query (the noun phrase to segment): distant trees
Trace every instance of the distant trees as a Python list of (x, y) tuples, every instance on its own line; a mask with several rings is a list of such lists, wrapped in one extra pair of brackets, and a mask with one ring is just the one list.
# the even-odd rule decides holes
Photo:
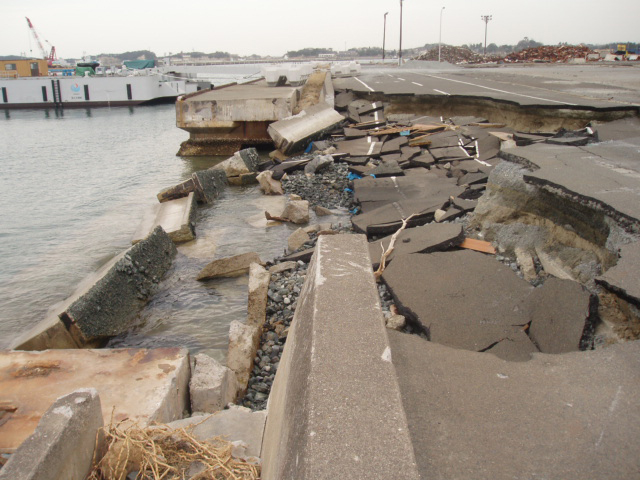
[(139, 51), (132, 51), (116, 54), (111, 53), (98, 55), (99, 57), (104, 56), (114, 57), (120, 59), (121, 61), (125, 61), (142, 59), (149, 60), (156, 59), (157, 57), (155, 53), (148, 50), (141, 50)]
[(525, 50), (525, 49), (538, 47), (543, 46), (543, 44), (535, 41), (535, 40), (525, 37), (517, 43), (515, 49), (513, 50), (518, 51)]
[(290, 58), (307, 57), (316, 57), (322, 54), (326, 54), (335, 53), (332, 48), (305, 48), (295, 51), (289, 51), (285, 54)]

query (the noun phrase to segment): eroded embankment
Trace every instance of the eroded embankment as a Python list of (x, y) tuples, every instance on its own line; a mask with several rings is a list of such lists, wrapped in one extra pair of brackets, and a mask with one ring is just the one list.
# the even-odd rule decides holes
[(550, 105), (525, 105), (489, 97), (473, 97), (457, 95), (433, 95), (391, 94), (355, 92), (358, 97), (372, 102), (381, 101), (388, 105), (385, 109), (386, 114), (420, 115), (441, 116), (445, 117), (473, 115), (486, 118), (493, 123), (504, 123), (514, 129), (527, 132), (556, 131), (562, 128), (570, 130), (582, 128), (592, 121), (605, 122), (638, 115), (638, 107), (626, 106), (603, 108), (554, 106)]

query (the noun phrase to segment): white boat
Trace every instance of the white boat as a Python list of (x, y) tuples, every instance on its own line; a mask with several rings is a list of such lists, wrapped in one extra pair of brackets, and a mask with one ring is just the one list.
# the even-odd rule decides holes
[(0, 78), (0, 109), (63, 107), (75, 108), (82, 107), (119, 106), (160, 103), (174, 101), (177, 96), (191, 93), (210, 86), (203, 82), (198, 82), (169, 76), (149, 71), (128, 76), (55, 76)]

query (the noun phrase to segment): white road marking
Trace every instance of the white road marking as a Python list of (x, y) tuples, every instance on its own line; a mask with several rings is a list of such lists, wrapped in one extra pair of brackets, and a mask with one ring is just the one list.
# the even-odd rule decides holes
[(397, 77), (398, 79), (402, 81), (407, 81), (403, 78)]
[(394, 78), (393, 75), (389, 74), (387, 74), (389, 77)]
[(445, 95), (449, 96), (450, 94), (446, 92), (439, 90), (435, 89), (433, 90), (443, 95)]
[(376, 145), (376, 142), (372, 142), (368, 151), (367, 156), (370, 156), (372, 153)]
[(538, 97), (517, 93), (476, 84), (459, 80), (456, 80), (438, 76), (418, 73), (420, 75), (453, 82), (472, 86), (501, 93), (528, 98), (536, 100), (540, 100), (555, 103), (572, 106), (577, 106), (575, 104)]
[(369, 86), (364, 82), (358, 78), (356, 77), (354, 77), (356, 81), (360, 82), (360, 83), (372, 92), (375, 90)]
[(412, 81), (411, 83), (421, 87), (423, 87), (423, 85), (419, 83), (415, 82)]

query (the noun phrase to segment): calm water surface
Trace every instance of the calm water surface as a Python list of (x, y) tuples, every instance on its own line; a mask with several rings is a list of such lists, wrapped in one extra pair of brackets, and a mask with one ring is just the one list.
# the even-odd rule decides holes
[[(71, 294), (80, 280), (130, 245), (131, 237), (143, 215), (157, 202), (156, 195), (159, 190), (188, 178), (192, 172), (215, 164), (222, 158), (187, 159), (174, 156), (179, 146), (189, 135), (175, 127), (174, 105), (161, 106), (78, 110), (66, 109), (63, 115), (52, 110), (6, 111), (0, 113), (0, 303), (0, 348), (6, 348), (14, 338), (55, 311), (55, 305)], [(226, 346), (229, 321), (246, 317), (246, 277), (201, 283), (194, 280), (196, 273), (213, 258), (256, 250), (263, 260), (269, 260), (282, 253), (292, 227), (285, 225), (267, 227), (263, 213), (265, 209), (277, 210), (283, 199), (262, 196), (257, 186), (247, 187), (229, 187), (216, 204), (198, 209), (197, 241), (179, 247), (178, 257), (156, 296), (142, 313), (138, 324), (130, 333), (111, 342), (111, 346), (187, 346), (193, 351), (206, 351), (221, 359)]]

